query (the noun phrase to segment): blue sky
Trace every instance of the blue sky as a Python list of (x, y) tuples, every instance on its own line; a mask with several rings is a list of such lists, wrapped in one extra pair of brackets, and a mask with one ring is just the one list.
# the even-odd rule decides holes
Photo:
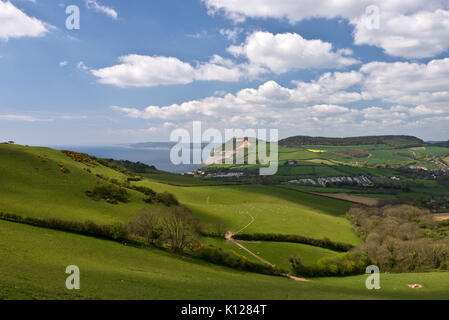
[[(412, 5), (393, 0), (386, 5), (381, 1), (350, 0), (344, 5), (332, 7), (330, 0), (266, 1), (249, 0), (239, 4), (233, 0), (172, 0), (166, 1), (72, 0), (68, 2), (49, 0), (0, 0), (0, 140), (13, 140), (19, 143), (37, 145), (86, 145), (152, 141), (167, 141), (171, 131), (179, 127), (190, 128), (192, 121), (203, 121), (204, 127), (223, 128), (279, 128), (281, 137), (298, 134), (305, 135), (347, 136), (370, 134), (413, 134), (425, 139), (449, 140), (449, 14), (447, 2), (438, 0), (415, 0)], [(80, 8), (80, 30), (66, 29), (66, 8), (71, 4)], [(366, 17), (379, 21), (379, 25), (365, 23)], [(378, 11), (366, 10), (373, 3)]]

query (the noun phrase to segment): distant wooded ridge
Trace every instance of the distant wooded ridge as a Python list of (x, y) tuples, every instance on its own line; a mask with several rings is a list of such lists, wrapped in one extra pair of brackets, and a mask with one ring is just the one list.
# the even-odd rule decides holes
[(449, 141), (429, 141), (431, 142), (427, 142), (435, 146), (444, 147), (449, 148)]
[(357, 137), (335, 138), (321, 137), (299, 136), (295, 136), (280, 140), (279, 145), (287, 147), (298, 147), (306, 145), (319, 145), (340, 146), (363, 145), (387, 145), (395, 147), (420, 146), (424, 145), (426, 143), (417, 137), (404, 135), (387, 135), (383, 136), (363, 136)]

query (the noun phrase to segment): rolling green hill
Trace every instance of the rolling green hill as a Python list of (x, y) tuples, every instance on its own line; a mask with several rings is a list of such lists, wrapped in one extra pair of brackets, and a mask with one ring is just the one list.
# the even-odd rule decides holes
[[(96, 176), (97, 173), (102, 176), (116, 179), (121, 181), (126, 179), (125, 175), (102, 165), (89, 165), (75, 161), (60, 151), (44, 148), (28, 147), (17, 145), (0, 144), (0, 175), (1, 179), (0, 188), (0, 211), (33, 217), (56, 218), (85, 221), (90, 220), (101, 223), (111, 223), (115, 221), (127, 221), (134, 214), (147, 206), (143, 201), (144, 195), (129, 189), (130, 202), (126, 203), (120, 203), (116, 205), (111, 205), (104, 201), (95, 201), (87, 197), (85, 193), (98, 183), (104, 183), (104, 180)], [(68, 169), (70, 173), (62, 173), (61, 165)]]
[[(0, 173), (2, 177), (0, 211), (19, 215), (24, 217), (49, 218), (83, 222), (88, 220), (98, 223), (110, 224), (116, 222), (128, 223), (138, 211), (156, 206), (144, 203), (144, 194), (128, 189), (130, 201), (114, 205), (102, 200), (94, 202), (85, 192), (97, 184), (109, 183), (104, 179), (114, 179), (118, 181), (126, 181), (129, 175), (118, 162), (106, 161), (75, 153), (69, 156), (63, 152), (47, 148), (31, 147), (16, 145), (0, 144)], [(284, 189), (274, 186), (248, 185), (212, 185), (207, 181), (156, 171), (149, 172), (145, 169), (140, 181), (130, 182), (137, 186), (146, 186), (160, 193), (167, 191), (176, 195), (182, 204), (187, 205), (202, 222), (223, 222), (227, 230), (239, 231), (244, 229), (246, 234), (257, 232), (295, 234), (313, 238), (328, 238), (334, 241), (356, 244), (360, 241), (352, 231), (349, 223), (343, 216), (351, 204), (347, 202)], [(306, 260), (311, 262), (333, 253), (329, 250), (297, 244), (281, 243), (267, 244), (261, 254), (287, 268), (286, 260), (290, 254), (303, 254)], [(219, 246), (226, 247), (226, 242), (218, 240)], [(272, 254), (277, 251), (284, 252), (278, 257)], [(134, 165), (125, 163), (129, 170)], [(257, 246), (253, 250), (261, 250)]]
[[(143, 202), (144, 194), (129, 190), (131, 200), (127, 203), (112, 205), (104, 201), (93, 201), (84, 193), (97, 183), (105, 182), (96, 175), (97, 173), (120, 181), (126, 179), (125, 175), (102, 165), (91, 166), (75, 161), (60, 151), (44, 148), (36, 148), (2, 144), (0, 148), (0, 173), (2, 177), (0, 207), (2, 211), (26, 216), (75, 220), (90, 220), (101, 223), (110, 223), (116, 221), (127, 222), (135, 213), (149, 206)], [(211, 186), (191, 186), (187, 187), (170, 185), (148, 179), (144, 179), (133, 184), (149, 187), (158, 192), (167, 191), (176, 195), (180, 202), (186, 205), (202, 220), (208, 222), (222, 221), (227, 227), (235, 231), (247, 225), (254, 216), (255, 221), (247, 228), (245, 232), (275, 232), (308, 236), (318, 238), (327, 237), (333, 240), (358, 244), (358, 239), (352, 232), (349, 222), (342, 217), (349, 207), (350, 203), (283, 189), (272, 186), (249, 185)], [(58, 164), (64, 165), (70, 172), (62, 173)]]
[[(86, 236), (0, 220), (0, 299), (311, 299), (438, 299), (447, 298), (448, 287), (443, 282), (448, 273), (405, 274), (383, 275), (382, 291), (375, 292), (364, 289), (365, 276), (338, 278), (317, 278), (309, 282), (299, 282), (284, 278), (239, 271), (187, 257), (182, 258), (160, 249), (140, 248)], [(129, 181), (136, 186), (146, 186), (159, 193), (167, 191), (173, 194), (203, 222), (223, 222), (227, 230), (248, 234), (259, 233), (293, 234), (318, 239), (326, 237), (334, 241), (356, 244), (361, 243), (344, 215), (352, 203), (271, 185), (210, 185), (214, 182), (155, 171), (142, 173), (141, 181)], [(143, 202), (144, 194), (127, 188), (129, 202), (112, 205), (105, 200), (94, 201), (85, 193), (97, 184), (127, 181), (131, 173), (86, 155), (69, 156), (61, 151), (44, 148), (0, 144), (0, 212), (7, 212), (26, 217), (53, 218), (76, 221), (90, 220), (99, 223), (128, 222), (140, 210), (157, 206)], [(248, 241), (238, 241), (260, 257), (284, 269), (289, 270), (287, 260), (290, 256), (299, 255), (305, 264), (311, 264), (324, 257), (331, 257), (341, 254), (327, 249), (295, 243)], [(65, 267), (74, 264), (80, 266), (82, 290), (72, 292), (65, 289)], [(259, 260), (233, 244), (219, 238), (204, 238), (203, 241), (225, 249), (231, 249), (253, 261)], [(408, 283), (424, 284), (423, 290), (415, 291), (407, 287)], [(134, 164), (121, 164), (131, 168)], [(84, 159), (76, 162), (77, 157)]]

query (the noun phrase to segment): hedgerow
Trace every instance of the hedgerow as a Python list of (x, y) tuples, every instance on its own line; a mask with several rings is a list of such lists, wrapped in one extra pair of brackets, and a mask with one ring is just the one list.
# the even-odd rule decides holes
[(297, 235), (274, 234), (258, 233), (252, 234), (238, 234), (234, 235), (234, 239), (253, 241), (261, 241), (284, 242), (288, 242), (305, 244), (328, 249), (341, 252), (346, 252), (353, 248), (353, 245), (333, 241), (327, 238), (321, 239), (315, 239)]
[(350, 252), (339, 256), (328, 258), (323, 258), (311, 265), (307, 266), (303, 265), (299, 257), (290, 257), (289, 261), (296, 275), (311, 277), (338, 276), (345, 276), (361, 274), (365, 273), (366, 269), (372, 262), (366, 253), (362, 252)]
[(105, 200), (109, 203), (113, 204), (117, 204), (120, 202), (124, 203), (129, 202), (129, 195), (126, 189), (120, 187), (112, 184), (98, 184), (90, 190), (86, 191), (86, 195), (94, 200)]
[(21, 223), (39, 227), (51, 228), (56, 230), (67, 231), (92, 236), (103, 238), (131, 242), (135, 241), (129, 237), (129, 233), (127, 227), (120, 223), (108, 224), (98, 224), (91, 221), (80, 222), (78, 221), (63, 220), (55, 218), (44, 218), (22, 217), (18, 215), (5, 213), (0, 212), (0, 219), (8, 221)]

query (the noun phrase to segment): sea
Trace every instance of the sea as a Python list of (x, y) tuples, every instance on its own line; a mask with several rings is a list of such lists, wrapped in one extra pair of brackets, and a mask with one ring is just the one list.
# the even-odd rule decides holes
[(119, 160), (128, 160), (134, 162), (140, 162), (150, 165), (154, 165), (157, 169), (169, 172), (181, 174), (198, 169), (204, 166), (204, 164), (186, 164), (174, 165), (170, 159), (170, 153), (173, 143), (153, 142), (155, 143), (147, 143), (124, 145), (100, 146), (73, 146), (68, 145), (64, 146), (47, 146), (59, 150), (69, 150), (88, 154), (99, 158), (103, 158)]

